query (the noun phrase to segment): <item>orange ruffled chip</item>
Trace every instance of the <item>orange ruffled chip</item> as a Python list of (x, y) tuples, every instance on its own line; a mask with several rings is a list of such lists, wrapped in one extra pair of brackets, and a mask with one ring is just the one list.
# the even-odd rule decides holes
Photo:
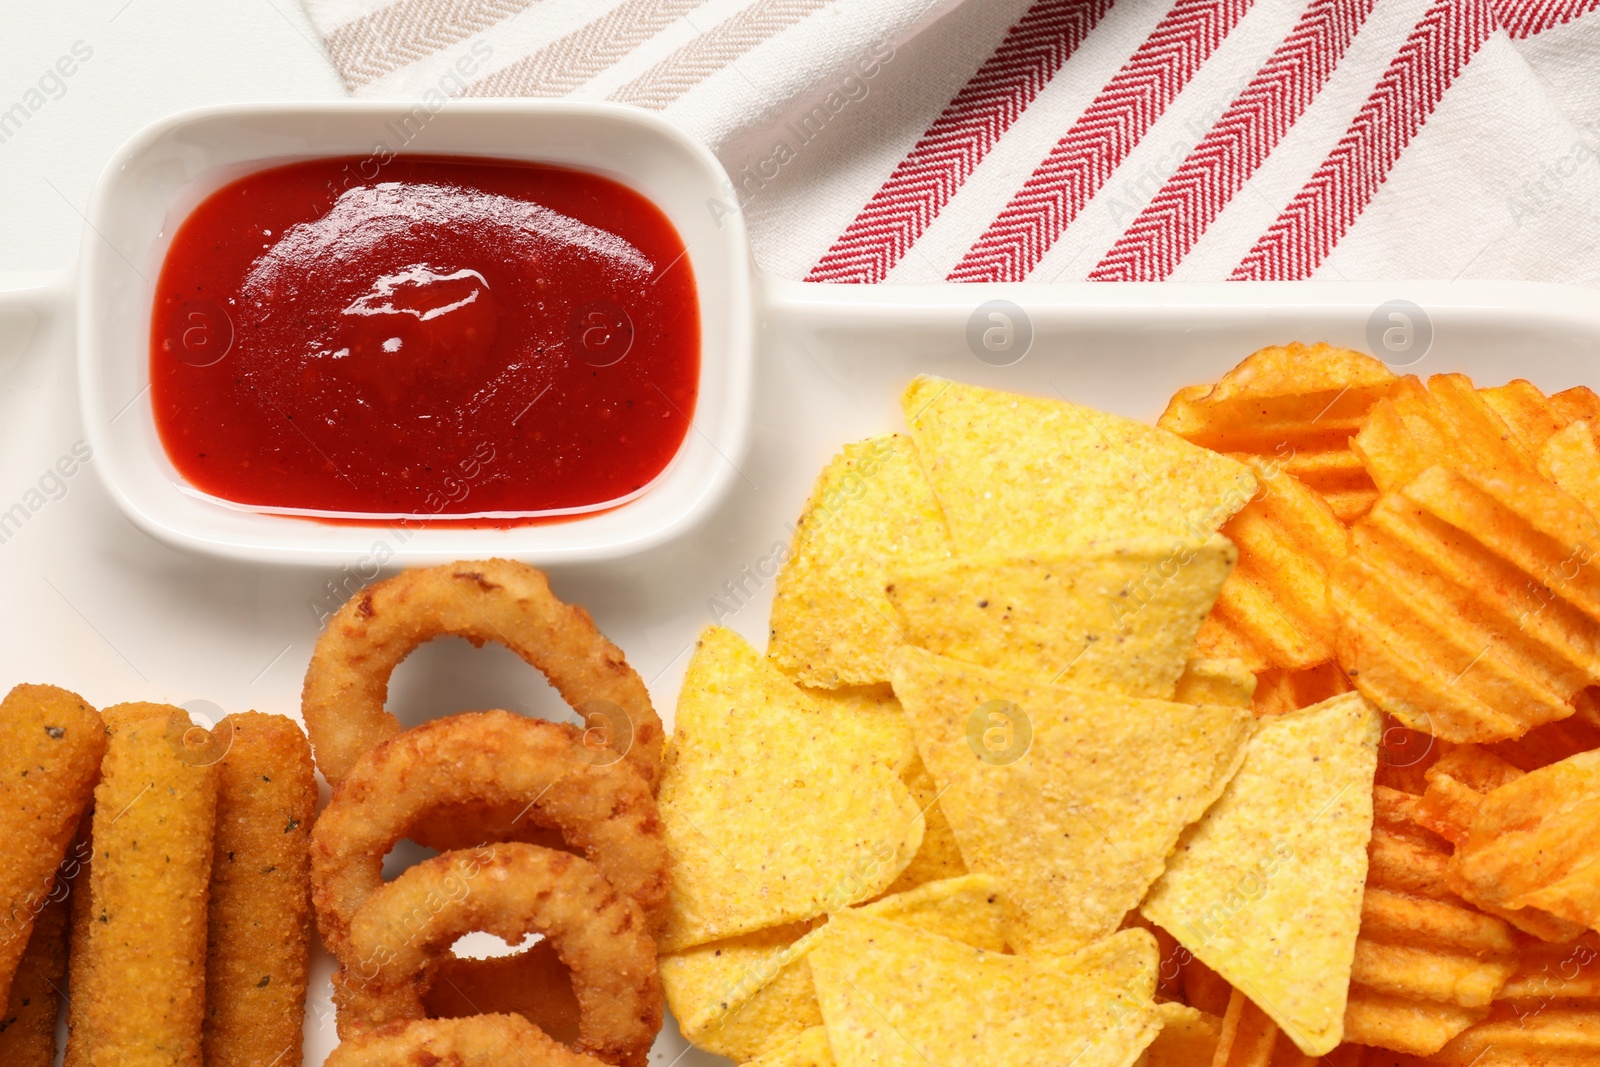
[(1584, 753), (1519, 777), (1484, 794), (1466, 842), (1457, 849), (1454, 870), (1479, 897), (1493, 906), (1512, 909), (1534, 907), (1589, 928), (1600, 924), (1600, 750)]
[(1353, 531), (1352, 553), (1333, 571), (1329, 593), (1339, 621), (1338, 660), (1361, 693), (1408, 726), (1457, 742), (1487, 742), (1516, 737), (1543, 723), (1569, 717), (1576, 692), (1600, 679), (1600, 569), (1593, 565), (1600, 529), (1582, 504), (1522, 465), (1493, 470), (1430, 468), (1385, 496)]
[(1259, 485), (1258, 494), (1221, 529), (1238, 548), (1237, 565), (1223, 584), (1208, 622), (1228, 633), (1207, 636), (1215, 648), (1236, 650), (1221, 654), (1238, 656), (1258, 671), (1270, 668), (1308, 669), (1333, 659), (1335, 620), (1327, 598), (1327, 573), (1348, 554), (1349, 533), (1322, 496), (1271, 463), (1242, 454), (1235, 456), (1253, 469)]
[(1517, 448), (1516, 439), (1507, 423), (1474, 387), (1470, 378), (1459, 373), (1432, 376), (1425, 385), (1413, 375), (1400, 379), (1391, 395), (1372, 406), (1364, 426), (1351, 443), (1380, 491), (1386, 493), (1407, 484), (1431, 466), (1456, 460), (1492, 474), (1533, 473), (1532, 461)]
[(1378, 495), (1358, 456), (1349, 450), (1349, 440), (1361, 427), (1369, 408), (1393, 388), (1398, 379), (1379, 361), (1361, 353), (1320, 344), (1293, 344), (1259, 350), (1222, 377), (1214, 386), (1196, 385), (1177, 392), (1157, 425), (1193, 442), (1218, 451), (1251, 454), (1273, 463), (1326, 498), (1339, 520), (1349, 523), (1366, 512)]
[(1344, 1025), (1345, 1040), (1418, 1055), (1431, 1055), (1469, 1026), (1487, 1016), (1493, 1000), (1514, 970), (1515, 943), (1508, 924), (1474, 909), (1452, 892), (1448, 883), (1449, 846), (1417, 823), (1418, 798), (1379, 785), (1374, 791), (1375, 825), (1369, 851), (1368, 879)]

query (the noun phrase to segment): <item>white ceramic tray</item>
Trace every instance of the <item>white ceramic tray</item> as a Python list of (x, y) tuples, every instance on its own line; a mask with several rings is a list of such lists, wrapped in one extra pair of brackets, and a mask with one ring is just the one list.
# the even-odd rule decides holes
[[(843, 442), (902, 426), (897, 395), (908, 377), (923, 372), (1075, 401), (1152, 420), (1176, 387), (1211, 379), (1260, 346), (1300, 339), (1370, 349), (1385, 329), (1412, 330), (1412, 345), (1391, 360), (1421, 374), (1460, 369), (1488, 385), (1523, 376), (1547, 389), (1600, 384), (1600, 293), (1554, 286), (1484, 283), (826, 287), (756, 280), (757, 342), (750, 439), (728, 493), (698, 524), (651, 548), (610, 560), (550, 567), (558, 594), (585, 605), (642, 674), (669, 726), (683, 670), (697, 632), (717, 621), (764, 645), (776, 549), (787, 540), (817, 471)], [(43, 313), (0, 312), (0, 688), (26, 680), (66, 685), (97, 705), (147, 699), (184, 705), (207, 717), (251, 708), (297, 716), (302, 675), (322, 619), (376, 572), (370, 557), (396, 535), (376, 528), (361, 549), (329, 565), (251, 564), (185, 551), (156, 540), (124, 517), (92, 470), (104, 457), (84, 458), (71, 317), (46, 305)], [(391, 706), (408, 726), (440, 714), (490, 706), (559, 718), (565, 710), (540, 677), (505, 650), (446, 639), (425, 647), (395, 673)], [(318, 1067), (335, 1042), (325, 954), (318, 957), (305, 1024), (306, 1067)], [(686, 1047), (669, 1021), (651, 1062), (691, 1067), (725, 1062)], [(995, 300), (1007, 301), (1013, 347), (997, 353), (983, 347), (982, 331), (1007, 323), (989, 318)], [(27, 283), (61, 287), (65, 280), (0, 277), (0, 291)]]

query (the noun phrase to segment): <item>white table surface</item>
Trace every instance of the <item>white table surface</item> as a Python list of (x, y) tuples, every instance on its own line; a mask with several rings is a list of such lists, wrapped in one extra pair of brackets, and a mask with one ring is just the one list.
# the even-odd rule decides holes
[(78, 41), (93, 52), (46, 102), (0, 145), (0, 271), (32, 271), (66, 267), (74, 261), (83, 226), (80, 213), (107, 158), (132, 133), (161, 116), (192, 107), (244, 101), (342, 98), (346, 92), (298, 0), (50, 0), (44, 3), (0, 0), (0, 113), (19, 103)]

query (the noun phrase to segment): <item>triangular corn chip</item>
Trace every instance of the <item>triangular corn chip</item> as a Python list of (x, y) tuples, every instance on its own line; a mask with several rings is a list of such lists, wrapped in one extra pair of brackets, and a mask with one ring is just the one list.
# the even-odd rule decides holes
[(910, 864), (888, 891), (892, 893), (904, 892), (924, 884), (968, 874), (968, 870), (953, 831), (939, 804), (939, 786), (917, 755), (902, 776), (924, 816), (925, 829), (922, 845)]
[(1173, 1002), (1164, 1002), (1156, 1005), (1156, 1013), (1163, 1027), (1148, 1049), (1146, 1067), (1211, 1067), (1221, 1031), (1222, 1019), (1184, 1004)]
[(1244, 465), (1141, 422), (1059, 400), (1013, 394), (921, 375), (905, 389), (901, 405), (959, 552), (1022, 555), (1079, 543), (1100, 532), (1115, 530), (1119, 536), (1203, 537), (1215, 532), (1255, 494), (1255, 478)]
[(880, 894), (910, 862), (921, 842), (924, 820), (897, 771), (902, 752), (874, 752), (862, 743), (866, 735), (849, 713), (823, 710), (731, 631), (712, 627), (702, 635), (681, 689), (674, 732), (667, 748), (659, 799), (664, 834), (673, 863), (669, 916), (661, 944), (664, 952), (817, 916)]
[[(741, 1061), (766, 1053), (823, 1021), (806, 958), (828, 933), (825, 924), (805, 933), (802, 927), (772, 930), (700, 946), (660, 958), (660, 969), (667, 1000), (683, 1034), (698, 1047)], [(1006, 944), (997, 881), (986, 876), (967, 876), (924, 885), (913, 891), (887, 896), (857, 909), (861, 912), (934, 932), (991, 952), (1001, 952)]]
[(910, 438), (893, 433), (846, 446), (819, 477), (776, 581), (768, 656), (802, 685), (825, 687), (869, 684), (887, 681), (886, 656), (900, 641), (883, 589), (886, 572), (950, 556), (951, 538)]
[(924, 817), (925, 831), (919, 852), (886, 893), (900, 893), (929, 882), (952, 878), (968, 873), (948, 823), (937, 803), (938, 789), (916, 752), (909, 724), (890, 684), (823, 689), (806, 688), (805, 693), (824, 709), (837, 709), (848, 721), (848, 728), (859, 731), (863, 750), (898, 752), (897, 769)]
[(1241, 660), (1196, 658), (1188, 661), (1176, 684), (1175, 702), (1189, 704), (1206, 704), (1246, 708), (1250, 707), (1257, 688), (1257, 678)]
[(1306, 709), (1257, 720), (1243, 765), (1215, 805), (1185, 837), (1140, 910), (1147, 918), (1173, 933), (1187, 949), (1260, 1006), (1307, 1055), (1324, 1055), (1339, 1044), (1360, 917), (1373, 817), (1372, 795), (1380, 716), (1359, 694), (1349, 693)]
[(835, 716), (841, 727), (856, 734), (859, 751), (885, 754), (901, 777), (906, 777), (917, 758), (909, 723), (890, 685), (886, 682), (880, 685), (822, 689), (802, 687), (802, 692), (825, 711)]
[(1095, 541), (1064, 551), (1021, 557), (967, 556), (896, 572), (890, 579), (886, 595), (904, 621), (904, 640), (937, 654), (1055, 684), (1101, 689), (1129, 696), (1171, 699), (1202, 620), (1207, 616), (1237, 556), (1228, 540), (1216, 536), (1206, 539), (1147, 538), (1134, 541)]
[(895, 687), (911, 720), (921, 758), (943, 790), (940, 799), (970, 870), (994, 875), (1004, 888), (1013, 948), (1022, 953), (1059, 953), (1075, 949), (1112, 933), (1159, 875), (1181, 831), (1214, 801), (1241, 761), (1251, 718), (1238, 708), (1200, 707), (1049, 686), (906, 647), (891, 660)]
[(780, 1043), (755, 1060), (747, 1061), (745, 1067), (835, 1067), (825, 1027), (818, 1025), (802, 1031), (798, 1036)]
[(1128, 930), (1093, 948), (1094, 966), (1074, 958), (1034, 959), (986, 952), (940, 936), (867, 915), (852, 913), (835, 918), (831, 935), (813, 951), (810, 962), (835, 1061), (841, 1067), (925, 1067), (930, 1064), (990, 1064), (1008, 1067), (1129, 1067), (1160, 1029), (1151, 998), (1158, 959), (1154, 939), (1144, 930)]

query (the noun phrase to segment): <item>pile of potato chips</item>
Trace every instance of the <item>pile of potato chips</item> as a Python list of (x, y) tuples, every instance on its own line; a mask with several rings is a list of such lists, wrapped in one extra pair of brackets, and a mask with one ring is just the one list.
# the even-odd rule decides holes
[(1600, 397), (1582, 387), (1547, 397), (1525, 381), (1480, 391), (1464, 376), (1398, 377), (1368, 355), (1294, 344), (1255, 353), (1213, 385), (1181, 389), (1155, 427), (1069, 403), (921, 377), (902, 396), (908, 430), (847, 446), (821, 475), (780, 575), (765, 656), (726, 628), (704, 633), (684, 683), (660, 795), (675, 880), (661, 968), (672, 1012), (694, 1045), (759, 1067), (918, 1067), (961, 1064), (1185, 1067), (1330, 1064), (1600, 1064), (1600, 688), (1600, 446)]

